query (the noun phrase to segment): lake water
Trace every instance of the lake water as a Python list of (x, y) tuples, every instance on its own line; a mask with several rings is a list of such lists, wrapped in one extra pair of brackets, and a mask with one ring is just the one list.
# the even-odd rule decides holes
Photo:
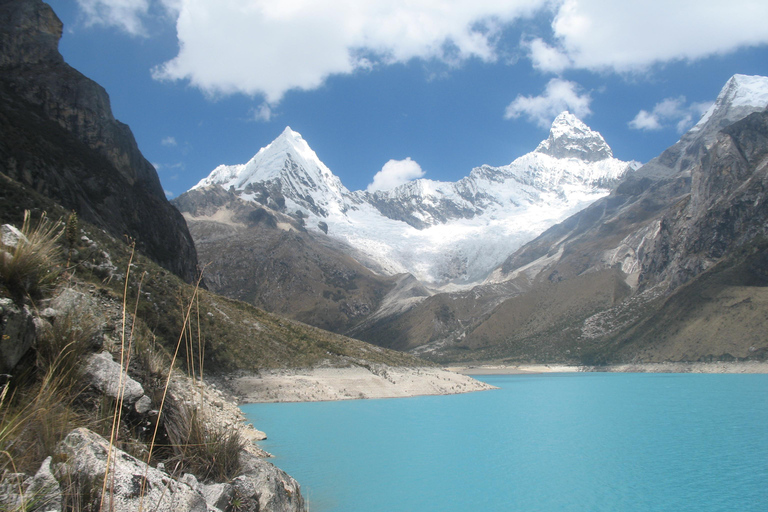
[(575, 373), (563, 374), (484, 376), (479, 378), (501, 388), (494, 391), (448, 396), (290, 404), (254, 404), (241, 407), (252, 422), (271, 437), (259, 445), (276, 456), (271, 461), (298, 480), (313, 512), (583, 511), (588, 512), (671, 511), (768, 511), (768, 375), (634, 374)]

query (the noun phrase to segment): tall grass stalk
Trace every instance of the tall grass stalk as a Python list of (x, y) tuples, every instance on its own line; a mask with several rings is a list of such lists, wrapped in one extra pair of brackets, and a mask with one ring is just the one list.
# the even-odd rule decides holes
[(192, 309), (194, 303), (194, 299), (199, 292), (199, 288), (203, 274), (201, 273), (196, 282), (192, 298), (186, 310), (182, 324), (182, 330), (177, 341), (174, 353), (172, 357), (163, 391), (161, 402), (158, 411), (147, 457), (144, 479), (142, 479), (141, 498), (139, 509), (140, 512), (143, 510), (144, 487), (147, 481), (147, 473), (154, 449), (158, 431), (166, 401), (169, 386), (173, 371), (181, 344), (183, 339)]
[[(109, 450), (108, 450), (106, 467), (102, 486), (100, 510), (104, 509), (104, 501), (106, 494), (107, 482), (110, 481), (110, 497), (114, 494), (114, 473), (111, 469), (111, 464), (117, 464), (112, 459), (112, 449), (117, 441), (121, 421), (124, 395), (124, 376), (127, 375), (127, 370), (130, 359), (130, 347), (127, 356), (125, 350), (126, 346), (127, 302), (127, 295), (129, 283), (131, 265), (135, 254), (135, 240), (131, 244), (131, 253), (127, 267), (124, 288), (122, 306), (121, 345), (120, 352), (120, 375), (118, 389), (118, 395), (110, 431)], [(137, 305), (140, 295), (140, 287), (143, 280), (143, 274), (142, 279), (139, 285), (139, 290), (137, 294)], [(135, 313), (131, 329), (131, 340), (135, 321)], [(112, 477), (111, 482), (109, 478), (111, 473)]]

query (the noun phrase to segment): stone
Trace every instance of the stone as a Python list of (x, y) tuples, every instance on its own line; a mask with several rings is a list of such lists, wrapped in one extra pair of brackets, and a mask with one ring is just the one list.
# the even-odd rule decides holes
[(0, 239), (5, 247), (13, 248), (17, 247), (18, 243), (22, 240), (27, 241), (26, 237), (19, 229), (12, 225), (8, 224), (3, 224), (5, 225), (0, 226)]
[(24, 490), (27, 488), (30, 477), (23, 473), (4, 473), (0, 479), (0, 510), (14, 510), (21, 509), (24, 498)]
[(130, 512), (142, 510), (150, 510), (158, 512), (207, 512), (208, 508), (204, 496), (186, 483), (175, 480), (167, 474), (149, 466), (132, 456), (114, 447), (110, 448), (107, 440), (86, 428), (78, 428), (69, 433), (65, 439), (58, 445), (56, 459), (65, 461), (56, 465), (54, 473), (59, 482), (78, 482), (82, 486), (91, 485), (90, 489), (80, 489), (80, 495), (99, 495), (106, 470), (107, 459), (111, 449), (110, 464), (111, 468), (108, 477), (109, 495), (104, 497), (104, 510), (110, 510), (114, 512)]
[(19, 307), (10, 299), (0, 297), (0, 373), (9, 373), (33, 345), (37, 330), (34, 317), (27, 306)]
[(123, 395), (124, 402), (131, 405), (137, 402), (144, 394), (143, 386), (125, 373), (121, 371), (120, 364), (114, 361), (111, 355), (107, 352), (102, 352), (88, 356), (85, 366), (84, 373), (91, 385), (106, 395), (116, 399), (119, 398), (121, 375), (122, 372), (122, 382), (124, 390)]
[(135, 402), (134, 407), (136, 412), (142, 415), (147, 414), (151, 411), (152, 407), (152, 401), (148, 396), (144, 395)]
[(35, 502), (34, 510), (49, 512), (62, 512), (62, 492), (59, 483), (54, 476), (52, 472), (51, 465), (52, 457), (48, 456), (44, 461), (35, 476), (31, 479), (28, 487), (25, 493), (25, 498), (29, 501)]
[(241, 510), (252, 512), (302, 512), (304, 508), (304, 500), (298, 483), (286, 473), (273, 465), (247, 452), (241, 452), (241, 463), (245, 472), (232, 481), (235, 496), (240, 500)]
[(217, 484), (203, 485), (202, 491), (208, 505), (216, 508), (220, 510), (227, 510), (234, 497), (234, 487), (227, 483), (215, 483)]

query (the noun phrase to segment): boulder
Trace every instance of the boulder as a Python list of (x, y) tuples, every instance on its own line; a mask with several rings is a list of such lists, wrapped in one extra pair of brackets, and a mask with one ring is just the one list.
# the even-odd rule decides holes
[(140, 510), (162, 512), (207, 512), (208, 508), (204, 496), (186, 483), (181, 482), (114, 447), (110, 448), (107, 440), (85, 428), (79, 428), (74, 430), (58, 445), (56, 459), (65, 461), (56, 465), (54, 473), (61, 484), (76, 482), (80, 488), (75, 490), (82, 496), (90, 496), (92, 500), (101, 502), (101, 490), (105, 475), (108, 455), (111, 449), (110, 468), (108, 479), (107, 493), (103, 501), (103, 509), (115, 512), (131, 512)]
[(27, 241), (26, 236), (17, 228), (14, 226), (9, 224), (5, 224), (0, 227), (0, 239), (3, 246), (11, 248), (15, 248), (21, 240)]
[(234, 497), (239, 503), (239, 510), (251, 512), (304, 512), (304, 500), (298, 482), (282, 470), (256, 456), (244, 451), (241, 455), (241, 463), (245, 472), (232, 481)]
[(102, 352), (88, 356), (84, 371), (85, 377), (90, 381), (91, 385), (106, 395), (116, 399), (119, 398), (121, 375), (122, 373), (122, 379), (124, 402), (130, 406), (140, 400), (144, 395), (143, 386), (123, 372), (119, 363), (115, 362), (112, 357), (108, 352)]
[(10, 298), (0, 298), (0, 373), (9, 373), (33, 345), (36, 337), (36, 325), (32, 314), (27, 306), (19, 307)]

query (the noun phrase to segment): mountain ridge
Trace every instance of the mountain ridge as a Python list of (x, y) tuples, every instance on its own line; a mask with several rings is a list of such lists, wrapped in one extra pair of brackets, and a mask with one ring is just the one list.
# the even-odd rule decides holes
[[(299, 133), (287, 128), (270, 144), (261, 149), (248, 163), (234, 166), (219, 166), (191, 190), (216, 185), (231, 190), (241, 198), (295, 217), (310, 231), (322, 232), (347, 244), (389, 274), (410, 273), (432, 286), (440, 287), (451, 283), (465, 285), (480, 281), (514, 249), (552, 224), (608, 192), (609, 186), (639, 164), (615, 160), (604, 138), (565, 111), (555, 121), (550, 138), (552, 151), (546, 140), (536, 150), (502, 167), (480, 166), (457, 182), (443, 182), (420, 178), (386, 191), (349, 191), (319, 159)], [(512, 216), (530, 210), (530, 220), (520, 224), (513, 223)], [(445, 229), (452, 229), (450, 248), (446, 243)]]

